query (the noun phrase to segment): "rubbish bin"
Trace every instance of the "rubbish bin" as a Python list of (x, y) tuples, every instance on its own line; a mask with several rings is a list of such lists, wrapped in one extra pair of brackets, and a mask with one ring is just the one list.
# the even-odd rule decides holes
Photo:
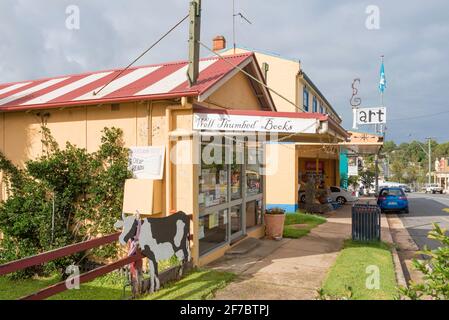
[(380, 208), (376, 205), (362, 204), (355, 204), (352, 208), (352, 241), (361, 241), (365, 242), (374, 241), (381, 241), (381, 212)]

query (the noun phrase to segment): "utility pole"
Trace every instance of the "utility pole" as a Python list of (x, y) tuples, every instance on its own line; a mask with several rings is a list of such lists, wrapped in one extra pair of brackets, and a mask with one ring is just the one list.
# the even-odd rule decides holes
[(189, 65), (187, 74), (188, 80), (190, 87), (196, 84), (199, 74), (200, 45), (201, 16), (201, 0), (192, 0), (190, 3), (190, 17), (189, 40)]
[(430, 186), (432, 178), (431, 176), (432, 168), (432, 164), (431, 147), (431, 139), (429, 136), (428, 141), (428, 162), (429, 160), (428, 169), (428, 183)]
[(376, 153), (375, 158), (375, 193), (376, 198), (379, 192), (379, 167), (378, 169), (379, 163), (379, 155), (380, 154)]

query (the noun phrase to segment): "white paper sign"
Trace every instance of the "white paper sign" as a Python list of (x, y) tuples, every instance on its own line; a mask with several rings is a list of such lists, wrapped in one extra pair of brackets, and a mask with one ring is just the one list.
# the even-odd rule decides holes
[(358, 168), (358, 158), (353, 156), (349, 157), (348, 158), (348, 176), (357, 176), (359, 175)]
[(380, 107), (378, 108), (363, 108), (357, 109), (355, 113), (356, 117), (356, 123), (360, 125), (373, 124), (385, 124), (387, 119), (386, 114), (386, 108), (384, 107)]
[(141, 179), (162, 180), (163, 176), (164, 163), (165, 159), (165, 146), (148, 146), (144, 147), (130, 147), (129, 165), (129, 169), (133, 174), (133, 179)]
[(313, 118), (309, 119), (299, 118), (273, 117), (219, 114), (195, 113), (194, 115), (193, 130), (229, 131), (273, 132), (284, 133), (316, 133), (319, 125), (318, 120)]

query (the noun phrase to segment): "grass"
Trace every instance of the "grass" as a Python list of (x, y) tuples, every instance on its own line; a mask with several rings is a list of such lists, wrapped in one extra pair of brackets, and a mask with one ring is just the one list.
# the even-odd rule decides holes
[(205, 269), (196, 269), (178, 282), (169, 284), (169, 285), (152, 294), (146, 296), (141, 299), (146, 300), (203, 300), (212, 298), (214, 293), (218, 290), (224, 287), (235, 278), (235, 274), (227, 272), (222, 272)]
[[(326, 219), (317, 215), (307, 214), (300, 212), (290, 214), (286, 214), (283, 237), (286, 238), (292, 238), (297, 239), (302, 237), (308, 234), (311, 230), (317, 226), (326, 222)], [(292, 226), (294, 225), (303, 224), (306, 226), (300, 228)]]
[[(347, 297), (352, 292), (350, 299), (359, 300), (391, 300), (397, 298), (397, 287), (394, 269), (393, 259), (389, 245), (384, 243), (357, 243), (350, 240), (347, 240), (335, 263), (328, 274), (321, 291), (327, 296), (335, 298)], [(366, 285), (367, 280), (373, 273), (367, 273), (367, 266), (378, 266), (380, 275), (379, 281), (380, 285), (380, 289), (368, 289)]]
[[(111, 273), (87, 283), (81, 284), (79, 290), (68, 290), (57, 295), (50, 297), (49, 300), (119, 300), (123, 298), (123, 286), (125, 279), (117, 273)], [(59, 275), (55, 275), (45, 278), (36, 278), (21, 280), (12, 280), (7, 277), (0, 277), (0, 300), (14, 300), (24, 296), (28, 295), (46, 287), (61, 281)], [(126, 297), (130, 296), (129, 286), (126, 291)]]
[[(148, 300), (181, 300), (185, 299), (192, 300), (200, 300), (210, 298), (215, 291), (225, 286), (234, 279), (235, 275), (231, 273), (195, 269), (179, 282), (171, 283), (167, 285), (159, 291), (153, 294), (145, 296), (141, 299)], [(49, 298), (49, 300), (119, 300), (123, 299), (123, 286), (125, 279), (117, 273), (111, 273), (87, 283), (80, 285), (80, 290), (69, 290)], [(55, 275), (47, 278), (38, 278), (22, 280), (12, 280), (6, 277), (0, 277), (0, 300), (14, 300), (32, 293), (60, 281), (59, 276)], [(124, 298), (128, 298), (131, 296), (129, 287), (128, 286)]]

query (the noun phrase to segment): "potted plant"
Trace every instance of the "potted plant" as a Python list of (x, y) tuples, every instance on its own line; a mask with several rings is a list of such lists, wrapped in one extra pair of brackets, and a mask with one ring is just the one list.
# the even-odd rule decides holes
[(271, 239), (278, 239), (282, 238), (283, 234), (285, 218), (285, 210), (278, 208), (267, 209), (264, 216), (265, 218), (266, 232), (266, 236)]

